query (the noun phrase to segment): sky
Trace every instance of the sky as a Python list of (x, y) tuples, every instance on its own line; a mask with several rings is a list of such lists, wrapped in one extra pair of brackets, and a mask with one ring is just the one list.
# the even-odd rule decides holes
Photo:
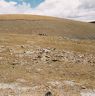
[(0, 0), (0, 14), (26, 14), (41, 15), (51, 16), (63, 18), (67, 18), (76, 20), (85, 21), (90, 21), (95, 20), (95, 0)]

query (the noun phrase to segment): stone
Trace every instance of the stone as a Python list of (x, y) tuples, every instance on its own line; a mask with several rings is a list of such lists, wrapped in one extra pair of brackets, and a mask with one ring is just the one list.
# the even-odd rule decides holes
[(45, 95), (46, 96), (52, 96), (52, 94), (49, 90)]

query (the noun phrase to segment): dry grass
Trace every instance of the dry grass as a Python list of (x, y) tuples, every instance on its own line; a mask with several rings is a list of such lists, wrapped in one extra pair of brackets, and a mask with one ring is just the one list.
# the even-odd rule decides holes
[(76, 21), (69, 20), (56, 18), (50, 17), (39, 16), (23, 15), (0, 15), (0, 32), (7, 33), (16, 33), (21, 34), (19, 33), (26, 34), (43, 34), (48, 35), (52, 36), (50, 35), (57, 36), (55, 35), (60, 36), (61, 36), (68, 39), (70, 38), (71, 39), (76, 39), (74, 40), (81, 39), (93, 39), (91, 40), (95, 39), (95, 25), (93, 24), (87, 23)]
[[(39, 77), (39, 80), (45, 78), (44, 81), (46, 80), (57, 79), (61, 80), (60, 79), (64, 80), (65, 79), (76, 80), (82, 82), (80, 81), (85, 81), (85, 83), (86, 83), (90, 82), (89, 86), (90, 85), (95, 83), (94, 80), (94, 68), (95, 66), (92, 66), (88, 64), (79, 64), (81, 65), (75, 64), (71, 64), (63, 62), (59, 63), (50, 64), (52, 65), (51, 67), (48, 65), (43, 64), (35, 65), (35, 69), (28, 72), (27, 67), (28, 67), (29, 69), (30, 65), (20, 66), (22, 65), (16, 65), (14, 69), (13, 67), (14, 66), (9, 63), (10, 64), (1, 64), (0, 67), (1, 70), (0, 71), (1, 76), (4, 75), (2, 76), (6, 77), (5, 81), (12, 82), (10, 81), (15, 81), (18, 77), (20, 78), (29, 79), (30, 82), (32, 79), (36, 82), (35, 78), (33, 78), (36, 76), (38, 77), (37, 80), (37, 82)], [(10, 46), (10, 48), (14, 48), (17, 52), (23, 52), (23, 49), (21, 47), (17, 48), (15, 47), (18, 46), (26, 45), (31, 46), (36, 46), (43, 48), (48, 48), (48, 47), (52, 48), (56, 48), (58, 50), (63, 50), (79, 52), (85, 54), (83, 53), (93, 54), (91, 53), (95, 54), (94, 52), (95, 46), (95, 42), (93, 41), (85, 41), (87, 40), (81, 41), (70, 41), (63, 38), (64, 39), (60, 39), (59, 37), (50, 36), (46, 36), (30, 35), (25, 35), (19, 34), (21, 35), (15, 34), (1, 34), (0, 37), (0, 46), (6, 46), (6, 47)], [(9, 53), (8, 49), (1, 53), (0, 52), (1, 56), (5, 56), (8, 61), (8, 57), (10, 61), (9, 62), (16, 58), (11, 56)], [(44, 70), (40, 73), (36, 72), (36, 71), (37, 68), (42, 69)], [(5, 78), (1, 78), (1, 81), (4, 81), (4, 79)], [(31, 68), (33, 68), (34, 65), (31, 65)], [(77, 72), (80, 75), (76, 75)], [(30, 50), (26, 48), (25, 50)], [(36, 48), (34, 47), (33, 51)], [(35, 76), (33, 77), (31, 76)], [(57, 70), (59, 71), (56, 71)], [(9, 74), (6, 74), (7, 73)]]
[[(56, 95), (53, 96), (63, 96), (64, 93), (66, 96), (80, 96), (80, 92), (83, 90), (84, 86), (88, 89), (95, 89), (95, 63), (91, 64), (89, 63), (85, 64), (81, 64), (66, 62), (52, 62), (48, 64), (43, 62), (38, 63), (34, 62), (31, 62), (31, 54), (29, 59), (28, 57), (22, 59), (18, 58), (18, 63), (16, 64), (12, 63), (17, 59), (16, 54), (17, 53), (22, 54), (24, 57), (24, 52), (27, 51), (33, 51), (40, 48), (55, 48), (55, 49), (60, 51), (65, 50), (65, 51), (78, 53), (85, 54), (92, 54), (94, 57), (95, 55), (95, 26), (91, 24), (73, 21), (65, 20), (61, 21), (63, 20), (57, 18), (33, 16), (25, 15), (26, 16), (18, 15), (11, 15), (11, 19), (9, 15), (4, 15), (0, 16), (0, 68), (0, 82), (2, 83), (6, 83), (10, 84), (16, 82), (16, 83), (20, 83), (24, 86), (28, 86), (29, 87), (34, 86), (33, 88), (35, 87), (34, 91), (31, 89), (27, 91), (30, 92), (38, 91), (37, 95), (33, 95), (35, 96), (40, 96), (43, 94), (39, 92), (45, 92), (48, 90), (52, 90)], [(74, 86), (63, 83), (65, 81), (70, 83), (72, 80), (75, 84)], [(26, 92), (19, 96), (27, 96), (27, 92)], [(36, 90), (35, 86), (41, 86)], [(13, 49), (14, 53), (11, 52)], [(29, 62), (24, 62), (27, 60)], [(10, 90), (9, 88), (6, 92)], [(1, 88), (0, 92), (2, 92)], [(52, 82), (50, 83), (47, 82)], [(64, 88), (64, 92), (63, 91)]]

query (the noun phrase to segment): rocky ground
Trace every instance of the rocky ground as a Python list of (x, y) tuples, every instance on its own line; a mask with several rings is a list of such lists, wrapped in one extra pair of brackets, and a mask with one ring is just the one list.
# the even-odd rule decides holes
[(68, 51), (64, 50), (58, 50), (55, 48), (41, 48), (37, 46), (25, 45), (18, 45), (16, 46), (0, 46), (0, 64), (9, 63), (13, 65), (20, 65), (18, 64), (22, 65), (31, 64), (31, 62), (35, 64), (36, 63), (43, 63), (50, 64), (54, 62), (66, 62), (70, 63), (83, 64), (88, 64), (88, 63), (92, 65), (92, 67), (95, 63), (95, 54), (89, 54), (87, 53), (83, 54), (79, 52)]
[[(3, 34), (0, 40), (0, 96), (95, 96), (95, 55), (94, 51), (95, 47), (93, 41), (91, 42), (87, 41), (86, 43), (82, 43), (81, 41), (72, 41), (64, 40), (64, 38), (54, 37), (49, 38), (45, 36), (38, 36), (38, 38), (35, 36), (25, 36), (25, 37), (18, 35), (11, 35), (7, 36)], [(75, 48), (79, 47), (78, 48), (80, 49), (73, 49)], [(80, 47), (84, 45), (84, 48)]]

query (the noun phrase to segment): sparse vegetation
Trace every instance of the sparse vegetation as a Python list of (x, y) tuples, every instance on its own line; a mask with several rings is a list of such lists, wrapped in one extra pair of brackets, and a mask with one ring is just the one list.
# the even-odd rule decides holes
[[(84, 95), (88, 92), (90, 94), (95, 94), (95, 90), (94, 92), (95, 86), (95, 49), (95, 26), (92, 24), (74, 21), (48, 17), (30, 16), (16, 15), (5, 15), (1, 16), (0, 17), (0, 96), (12, 95), (13, 96), (45, 96), (46, 93), (51, 92), (50, 96), (87, 96), (89, 95)], [(95, 95), (90, 95), (93, 96)]]

